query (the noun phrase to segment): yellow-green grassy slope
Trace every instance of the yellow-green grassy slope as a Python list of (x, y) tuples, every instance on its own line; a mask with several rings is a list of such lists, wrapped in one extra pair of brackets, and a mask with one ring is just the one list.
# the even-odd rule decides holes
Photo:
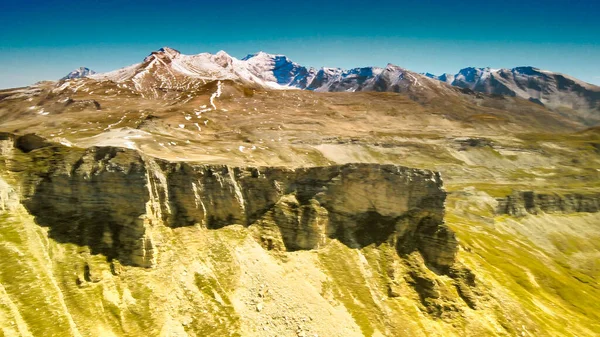
[[(0, 330), (4, 336), (288, 336), (399, 336), (594, 336), (600, 333), (600, 292), (597, 281), (600, 275), (600, 214), (539, 214), (518, 218), (494, 215), (495, 197), (507, 195), (513, 189), (531, 188), (542, 191), (583, 192), (594, 190), (594, 169), (598, 161), (591, 155), (595, 137), (576, 135), (565, 140), (529, 139), (526, 146), (541, 146), (539, 142), (559, 144), (564, 148), (548, 147), (555, 154), (546, 158), (559, 165), (544, 169), (526, 160), (537, 153), (505, 154), (492, 148), (469, 148), (456, 155), (450, 147), (444, 150), (453, 160), (433, 159), (428, 163), (426, 150), (413, 161), (414, 166), (428, 166), (440, 169), (447, 178), (446, 222), (457, 234), (461, 247), (457, 258), (459, 267), (469, 269), (475, 276), (474, 287), (463, 286), (470, 278), (438, 275), (424, 266), (418, 253), (401, 259), (388, 244), (352, 249), (334, 240), (319, 250), (288, 253), (266, 251), (256, 242), (248, 229), (234, 225), (216, 231), (193, 227), (172, 229), (155, 227), (152, 234), (159, 247), (159, 264), (151, 269), (123, 266), (100, 255), (91, 255), (88, 248), (53, 241), (16, 200), (12, 191), (23, 177), (2, 168), (3, 188), (3, 208), (0, 218)], [(388, 161), (388, 155), (381, 151), (375, 153)], [(499, 177), (494, 180), (476, 179), (482, 176)], [(579, 158), (578, 166), (571, 163), (573, 158)], [(521, 163), (520, 167), (509, 166), (511, 162)]]
[[(241, 225), (213, 231), (199, 228), (159, 229), (154, 234), (161, 241), (160, 263), (153, 269), (122, 266), (90, 254), (88, 248), (53, 242), (23, 209), (3, 213), (1, 220), (0, 305), (0, 325), (4, 336), (138, 336), (142, 335), (189, 336), (293, 336), (301, 333), (334, 336), (398, 336), (495, 336), (594, 336), (599, 332), (598, 317), (599, 289), (596, 281), (600, 273), (598, 239), (600, 235), (598, 214), (530, 216), (517, 220), (506, 217), (485, 217), (490, 208), (459, 203), (451, 197), (446, 219), (462, 243), (457, 260), (476, 275), (475, 306), (470, 308), (459, 295), (460, 281), (435, 274), (423, 266), (417, 254), (401, 259), (390, 245), (370, 246), (357, 251), (335, 241), (320, 250), (289, 253), (264, 251)], [(433, 291), (438, 294), (432, 310), (412, 284), (420, 278), (432, 281)], [(537, 228), (552, 225), (550, 230)]]

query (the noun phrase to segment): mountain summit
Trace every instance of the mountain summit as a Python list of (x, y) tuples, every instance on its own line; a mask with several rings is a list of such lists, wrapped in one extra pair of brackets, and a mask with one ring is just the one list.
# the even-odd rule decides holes
[(261, 51), (255, 54), (249, 54), (241, 60), (246, 62), (249, 70), (265, 81), (274, 82), (280, 85), (301, 88), (306, 88), (315, 77), (315, 70), (311, 68), (307, 68), (289, 60), (285, 55), (275, 55), (266, 53)]
[(96, 72), (86, 67), (80, 67), (72, 71), (61, 79), (62, 80), (72, 79), (79, 78), (88, 77), (86, 76), (96, 74)]

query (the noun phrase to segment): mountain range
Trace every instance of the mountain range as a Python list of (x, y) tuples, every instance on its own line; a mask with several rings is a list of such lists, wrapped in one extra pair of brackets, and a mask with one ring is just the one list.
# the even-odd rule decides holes
[(545, 106), (567, 116), (571, 116), (587, 124), (597, 124), (600, 120), (600, 87), (582, 81), (570, 76), (529, 66), (507, 69), (475, 68), (471, 67), (462, 69), (456, 74), (443, 74), (439, 76), (429, 74), (425, 76), (439, 80), (454, 86), (488, 94), (504, 95), (520, 97)]
[(248, 55), (240, 60), (222, 51), (215, 54), (203, 53), (195, 55), (185, 55), (170, 47), (164, 47), (148, 55), (142, 62), (107, 73), (97, 73), (82, 66), (61, 79), (66, 80), (85, 77), (99, 81), (113, 81), (149, 95), (158, 95), (166, 90), (190, 90), (213, 80), (231, 80), (248, 85), (272, 89), (300, 89), (321, 92), (333, 92), (380, 91), (427, 94), (451, 94), (455, 91), (451, 86), (479, 93), (520, 97), (545, 106), (565, 116), (588, 125), (600, 124), (600, 87), (585, 82), (564, 74), (539, 69), (531, 66), (506, 69), (476, 68), (471, 67), (462, 69), (456, 74), (445, 73), (439, 76), (428, 73), (420, 74), (389, 63), (386, 67), (364, 67), (351, 69), (306, 67), (292, 61), (284, 55), (276, 55), (263, 52)]
[(432, 87), (441, 87), (438, 82), (420, 74), (389, 64), (384, 68), (376, 67), (355, 68), (348, 70), (337, 68), (325, 68), (317, 69), (299, 65), (283, 55), (275, 55), (262, 52), (248, 55), (240, 60), (233, 57), (222, 51), (215, 54), (203, 53), (195, 55), (185, 55), (174, 49), (168, 47), (164, 47), (148, 55), (142, 62), (110, 72), (101, 73), (74, 71), (68, 79), (85, 77), (99, 81), (111, 81), (127, 85), (138, 91), (155, 93), (158, 88), (165, 89), (188, 90), (214, 80), (230, 80), (249, 85), (272, 89), (302, 89), (320, 92), (359, 91), (381, 91), (404, 92), (419, 88)]

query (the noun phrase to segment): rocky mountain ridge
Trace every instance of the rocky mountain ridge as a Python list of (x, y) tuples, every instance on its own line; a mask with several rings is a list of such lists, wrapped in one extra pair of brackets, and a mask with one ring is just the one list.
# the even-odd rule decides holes
[(195, 55), (185, 55), (174, 49), (168, 47), (164, 47), (152, 53), (140, 63), (110, 72), (77, 76), (77, 78), (87, 78), (99, 81), (111, 81), (131, 86), (138, 91), (154, 93), (158, 90), (192, 90), (209, 81), (220, 80), (231, 80), (251, 86), (272, 89), (302, 89), (320, 92), (357, 91), (382, 91), (401, 92), (424, 91), (424, 88), (432, 88), (436, 90), (449, 90), (438, 83), (420, 74), (389, 64), (385, 68), (375, 67), (356, 68), (348, 70), (337, 68), (323, 68), (319, 69), (304, 67), (290, 60), (286, 56), (269, 54), (262, 52), (248, 55), (240, 60), (221, 51), (215, 54), (203, 53)]
[(483, 93), (500, 95), (517, 96), (548, 107), (591, 125), (597, 124), (600, 120), (600, 87), (582, 81), (567, 75), (539, 69), (530, 66), (506, 69), (477, 68), (471, 67), (462, 69), (456, 74), (444, 74), (440, 76), (426, 74), (429, 78), (434, 78), (451, 85)]
[(239, 60), (222, 51), (215, 54), (203, 53), (196, 55), (185, 55), (170, 47), (164, 47), (153, 52), (140, 63), (106, 73), (97, 74), (84, 67), (65, 76), (62, 80), (82, 78), (115, 82), (139, 92), (156, 97), (166, 90), (188, 91), (196, 89), (210, 81), (219, 80), (231, 80), (251, 86), (272, 89), (300, 89), (321, 92), (342, 92), (371, 91), (407, 93), (416, 97), (426, 95), (453, 95), (452, 86), (488, 94), (517, 96), (551, 108), (570, 118), (591, 125), (600, 123), (600, 87), (576, 79), (569, 76), (532, 67), (519, 67), (511, 69), (465, 68), (454, 75), (450, 74), (437, 75), (416, 73), (389, 63), (385, 68), (375, 67), (365, 67), (346, 70), (339, 68), (325, 68), (317, 69), (300, 65), (281, 55), (274, 55), (261, 52), (249, 55)]

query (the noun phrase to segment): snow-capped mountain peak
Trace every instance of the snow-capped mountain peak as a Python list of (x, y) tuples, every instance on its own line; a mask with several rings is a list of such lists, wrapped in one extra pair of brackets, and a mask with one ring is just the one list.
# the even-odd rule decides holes
[[(273, 62), (265, 55), (245, 61), (234, 58), (224, 51), (220, 51), (215, 54), (203, 53), (192, 55), (185, 55), (174, 49), (166, 47), (153, 52), (140, 63), (106, 73), (94, 75), (90, 78), (97, 80), (108, 80), (131, 87), (145, 95), (156, 96), (162, 91), (172, 89), (180, 91), (191, 90), (213, 80), (232, 80), (251, 85), (256, 85), (268, 88), (282, 88), (286, 86), (294, 87), (298, 77), (298, 73), (306, 73), (305, 68), (293, 63), (286, 61), (291, 67), (281, 67), (281, 62)], [(289, 79), (281, 80), (282, 73), (290, 72)]]
[(261, 51), (257, 53), (248, 55), (241, 60), (245, 63), (249, 71), (255, 74), (260, 78), (269, 82), (273, 82), (280, 85), (298, 88), (305, 88), (314, 77), (316, 71), (311, 68), (307, 68), (289, 60), (286, 55), (276, 54), (271, 54)]
[(96, 72), (86, 67), (82, 66), (72, 71), (61, 79), (62, 80), (73, 79), (87, 77), (88, 75), (92, 75), (96, 73)]
[(229, 55), (229, 54), (222, 50), (221, 50), (214, 55), (213, 60), (222, 67), (226, 68), (232, 66), (234, 62), (234, 58)]
[(249, 54), (240, 60), (247, 61), (254, 58), (265, 60), (267, 59), (282, 58), (288, 58), (284, 55), (280, 54), (273, 54), (267, 53), (263, 51), (260, 51), (256, 53)]
[(590, 123), (600, 120), (595, 113), (600, 105), (600, 87), (584, 82), (570, 76), (545, 70), (530, 66), (522, 66), (513, 68), (494, 69), (489, 67), (481, 68), (470, 67), (462, 69), (455, 75), (429, 76), (458, 87), (465, 88), (484, 93), (520, 97), (555, 109), (571, 109), (577, 111), (581, 116), (583, 122)]
[(179, 57), (181, 54), (179, 51), (172, 48), (167, 47), (163, 47), (155, 51), (151, 52), (144, 60), (144, 62), (151, 62), (152, 60), (159, 59), (168, 61), (175, 58)]
[(163, 53), (171, 57), (175, 57), (181, 54), (178, 50), (168, 47), (165, 47), (167, 46), (161, 48), (157, 51)]

